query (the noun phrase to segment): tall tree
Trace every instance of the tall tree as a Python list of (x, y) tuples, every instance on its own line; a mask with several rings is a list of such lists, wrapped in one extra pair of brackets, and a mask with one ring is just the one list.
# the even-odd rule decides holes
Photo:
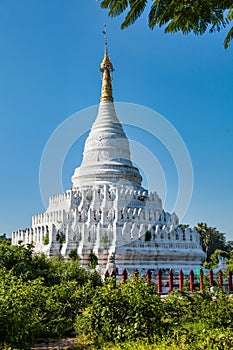
[(209, 261), (210, 257), (215, 251), (216, 249), (225, 250), (226, 250), (226, 241), (225, 234), (218, 231), (215, 227), (211, 227), (207, 226), (207, 224), (202, 222), (198, 222), (195, 228), (199, 233), (200, 235), (202, 247), (205, 252), (206, 252), (207, 256), (207, 261)]
[[(180, 31), (184, 34), (192, 32), (197, 35), (203, 35), (207, 30), (211, 33), (222, 30), (224, 28), (233, 20), (233, 4), (232, 0), (204, 0), (200, 1), (196, 0), (152, 0), (152, 4), (149, 10), (148, 19), (149, 28), (153, 29), (157, 25), (160, 27), (165, 25), (165, 33), (174, 33)], [(149, 0), (102, 0), (100, 4), (102, 8), (109, 8), (109, 17), (115, 17), (121, 14), (127, 10), (127, 12), (121, 27), (123, 29), (134, 23), (142, 14), (148, 5)], [(230, 41), (233, 37), (233, 27), (231, 27), (225, 39), (224, 44), (225, 49), (229, 46)]]

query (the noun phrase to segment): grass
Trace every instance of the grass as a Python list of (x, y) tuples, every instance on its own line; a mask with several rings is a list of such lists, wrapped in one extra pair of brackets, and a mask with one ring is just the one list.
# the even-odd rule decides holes
[(176, 350), (201, 350), (205, 349), (212, 350), (232, 350), (233, 334), (232, 329), (217, 328), (212, 330), (204, 328), (201, 330), (198, 324), (195, 332), (195, 323), (188, 330), (186, 327), (187, 333), (183, 331), (184, 332), (178, 330), (173, 334), (165, 334), (162, 339), (155, 339), (154, 344), (148, 344), (147, 340), (128, 341), (115, 344), (113, 343), (107, 343), (101, 342), (98, 344), (94, 343), (92, 339), (84, 336), (78, 336), (76, 345), (67, 348), (70, 350), (90, 350), (94, 349), (105, 350)]

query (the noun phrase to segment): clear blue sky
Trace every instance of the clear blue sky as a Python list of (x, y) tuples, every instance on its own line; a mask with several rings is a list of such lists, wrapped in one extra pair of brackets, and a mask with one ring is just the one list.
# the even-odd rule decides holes
[[(0, 139), (0, 232), (10, 235), (12, 230), (20, 229), (31, 226), (31, 216), (44, 211), (39, 188), (39, 169), (42, 152), (49, 137), (59, 124), (75, 112), (98, 103), (101, 83), (98, 70), (103, 54), (103, 38), (102, 33), (103, 23), (107, 22), (110, 56), (115, 67), (113, 86), (115, 101), (136, 103), (156, 110), (171, 122), (182, 137), (189, 151), (192, 160), (194, 172), (194, 187), (192, 201), (183, 222), (194, 225), (199, 221), (203, 221), (227, 234), (227, 238), (233, 240), (233, 153), (233, 42), (227, 51), (223, 49), (224, 32), (200, 37), (179, 35), (165, 35), (162, 29), (150, 30), (147, 25), (145, 15), (128, 29), (121, 31), (120, 26), (122, 18), (112, 19), (107, 18), (107, 12), (101, 9), (95, 0), (84, 1), (74, 0), (1, 0), (0, 5), (0, 114), (1, 118)], [(70, 178), (75, 167), (79, 165), (82, 151), (75, 146), (68, 156), (63, 169), (64, 188), (70, 187)], [(143, 134), (139, 135), (129, 127), (128, 131), (130, 138), (143, 142)], [(164, 159), (164, 171), (172, 190), (172, 177)], [(163, 168), (163, 161), (161, 152), (158, 156)], [(156, 155), (156, 141), (153, 149)], [(174, 187), (177, 182), (174, 175)]]

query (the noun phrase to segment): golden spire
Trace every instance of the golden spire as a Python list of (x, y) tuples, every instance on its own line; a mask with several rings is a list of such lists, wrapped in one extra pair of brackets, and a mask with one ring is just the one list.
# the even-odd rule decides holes
[(111, 81), (112, 81), (111, 74), (114, 70), (113, 66), (109, 58), (108, 53), (108, 49), (106, 31), (106, 24), (104, 24), (104, 31), (103, 29), (104, 39), (105, 49), (103, 61), (101, 63), (100, 68), (100, 72), (102, 72), (102, 87), (100, 101), (104, 101), (104, 102), (108, 101), (113, 102), (112, 90), (112, 86)]

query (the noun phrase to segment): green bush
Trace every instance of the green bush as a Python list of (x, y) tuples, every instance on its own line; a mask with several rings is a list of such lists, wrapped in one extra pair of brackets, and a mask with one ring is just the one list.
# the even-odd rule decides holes
[(85, 298), (83, 300), (83, 294), (76, 282), (72, 281), (73, 282), (65, 282), (59, 285), (55, 285), (51, 287), (44, 287), (43, 293), (45, 298), (44, 299), (44, 303), (41, 307), (41, 311), (43, 315), (43, 323), (41, 329), (40, 337), (51, 338), (56, 339), (69, 334), (74, 331), (74, 325), (75, 319), (77, 312), (81, 312), (86, 306)]
[(155, 332), (160, 335), (162, 331), (163, 302), (160, 297), (156, 293), (155, 285), (151, 284), (149, 285), (139, 278), (137, 281), (127, 281), (126, 283), (115, 286), (115, 278), (109, 278), (102, 287), (97, 288), (95, 295), (93, 297), (92, 303), (82, 315), (77, 317), (76, 324), (76, 331), (88, 334), (98, 342), (105, 341), (122, 341), (141, 338), (146, 338), (151, 342)]
[(90, 302), (94, 291), (91, 281), (83, 286), (78, 286), (78, 283), (74, 281), (63, 283), (49, 287), (44, 285), (41, 279), (25, 282), (21, 279), (17, 278), (9, 273), (4, 272), (0, 270), (0, 349), (8, 346), (14, 349), (20, 349), (27, 350), (34, 344), (37, 338), (45, 337), (57, 339), (73, 332), (76, 315), (84, 310)]
[[(172, 350), (218, 350), (231, 350), (233, 341), (233, 335), (231, 330), (222, 328), (218, 329), (211, 330), (205, 329), (200, 330), (199, 326), (193, 325), (193, 328), (189, 330), (184, 334), (177, 331), (177, 335), (176, 339), (171, 338), (169, 334), (165, 334), (159, 339), (155, 337), (154, 344), (149, 344), (147, 340), (126, 341), (122, 343), (115, 343), (115, 344), (107, 342), (103, 343), (98, 349), (105, 350)], [(70, 348), (74, 350), (92, 349), (96, 349), (95, 344), (89, 340), (85, 338), (78, 338), (77, 345)], [(191, 335), (192, 340), (190, 343), (190, 336)]]
[(98, 264), (98, 259), (94, 252), (93, 251), (92, 249), (89, 256), (89, 263), (88, 265), (90, 269), (95, 269)]
[(221, 288), (217, 288), (212, 294), (207, 287), (203, 292), (183, 292), (177, 291), (170, 294), (164, 301), (156, 293), (156, 287), (152, 284), (146, 284), (143, 280), (131, 281), (115, 286), (115, 279), (108, 279), (102, 288), (97, 289), (92, 300), (92, 305), (87, 308), (82, 315), (77, 316), (75, 327), (79, 334), (86, 334), (104, 349), (130, 349), (132, 344), (132, 349), (188, 349), (230, 349), (233, 338), (233, 298), (228, 294), (222, 292)]
[(233, 300), (230, 298), (228, 293), (223, 293), (220, 287), (213, 295), (207, 288), (202, 292), (187, 293), (178, 291), (169, 295), (164, 302), (164, 311), (165, 315), (164, 320), (167, 324), (167, 328), (171, 331), (176, 331), (177, 327), (184, 327), (184, 325), (195, 324), (202, 325), (209, 329), (221, 328), (224, 327), (233, 329), (232, 318), (233, 320)]
[(69, 261), (64, 261), (60, 258), (49, 258), (42, 254), (33, 254), (33, 245), (21, 246), (13, 246), (9, 245), (8, 240), (3, 241), (0, 241), (0, 269), (7, 271), (11, 271), (12, 274), (20, 278), (24, 281), (32, 280), (43, 277), (45, 286), (51, 286), (65, 282), (76, 281), (80, 286), (86, 283), (90, 280), (92, 281), (94, 286), (101, 285), (101, 278), (97, 273), (88, 271), (81, 267), (78, 257)]
[(42, 281), (38, 280), (30, 281), (26, 283), (12, 275), (0, 272), (0, 344), (1, 348), (9, 346), (9, 347), (26, 350), (30, 348), (40, 334), (43, 322), (43, 315), (41, 312), (41, 307), (45, 301), (43, 291)]
[(32, 244), (26, 247), (20, 246), (10, 246), (7, 241), (0, 241), (0, 349), (18, 349), (29, 350), (38, 337), (60, 338), (76, 330), (88, 338), (86, 344), (78, 345), (73, 349), (94, 348), (111, 349), (142, 349), (173, 350), (177, 349), (190, 350), (208, 349), (227, 350), (232, 348), (233, 338), (233, 300), (228, 293), (224, 293), (220, 287), (215, 287), (214, 293), (210, 293), (207, 276), (204, 280), (205, 288), (203, 292), (173, 292), (163, 301), (157, 293), (156, 284), (147, 284), (141, 279), (118, 284), (114, 278), (109, 278), (102, 286), (100, 277), (96, 272), (92, 273), (81, 267), (76, 254), (67, 263), (60, 258), (48, 258), (42, 254), (34, 255)]
[(0, 244), (0, 349), (7, 349), (8, 348), (28, 350), (34, 343), (38, 337), (60, 338), (74, 331), (74, 326), (76, 315), (82, 312), (90, 302), (94, 291), (94, 287), (101, 285), (101, 281), (100, 277), (96, 272), (92, 273), (82, 268), (78, 260), (73, 260), (66, 262), (58, 258), (47, 258), (44, 254), (34, 255), (32, 246), (11, 246), (3, 240)]

